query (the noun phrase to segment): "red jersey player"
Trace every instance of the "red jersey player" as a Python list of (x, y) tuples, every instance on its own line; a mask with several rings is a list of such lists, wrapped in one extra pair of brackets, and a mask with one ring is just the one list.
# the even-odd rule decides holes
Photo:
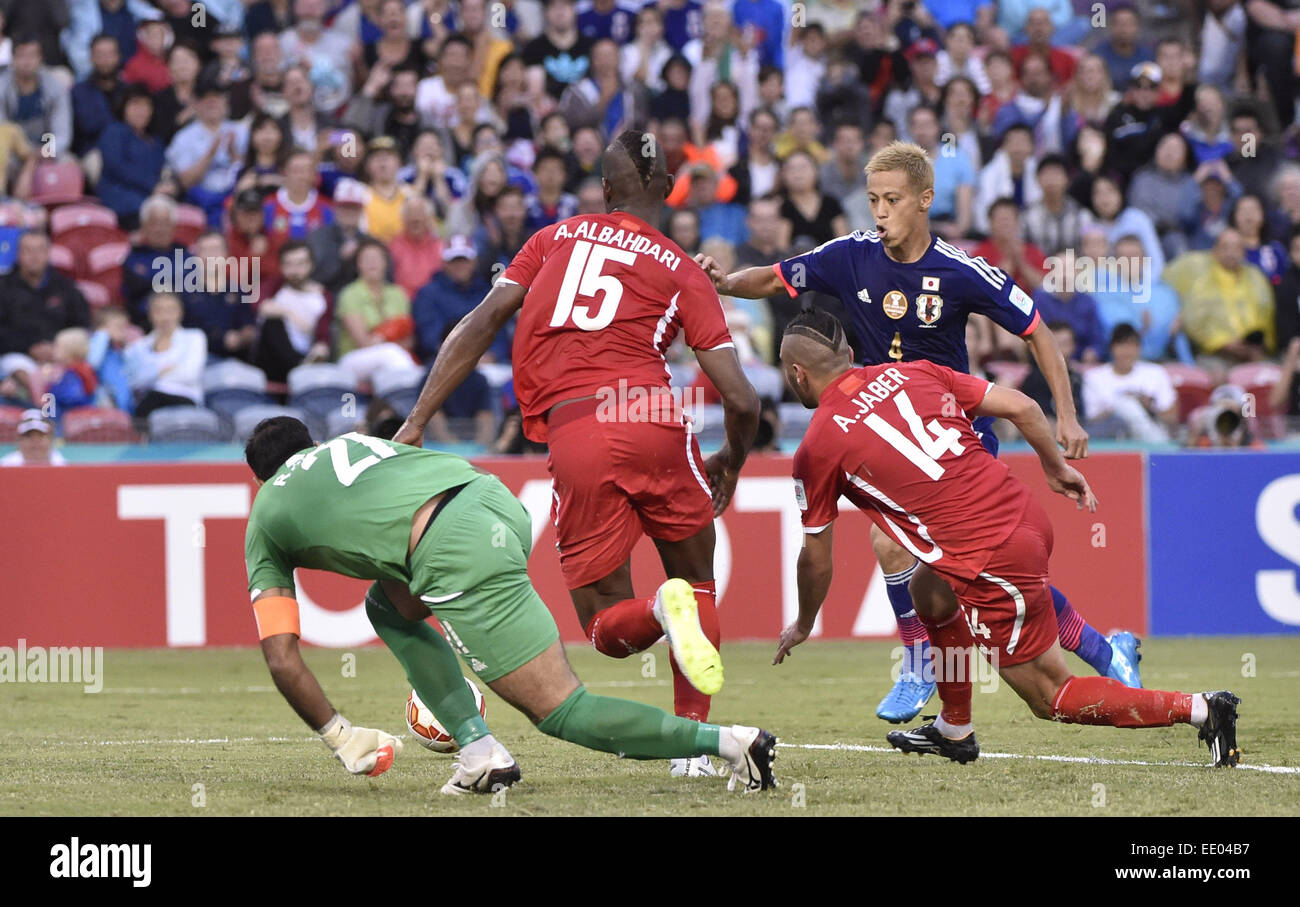
[[(620, 658), (645, 649), (666, 634), (671, 645), (676, 714), (704, 722), (722, 679), (713, 569), (714, 517), (727, 507), (757, 427), (758, 401), (739, 364), (713, 283), (688, 255), (655, 228), (672, 184), (661, 149), (651, 134), (625, 130), (606, 150), (601, 163), (607, 214), (575, 216), (538, 231), (525, 244), (482, 303), (455, 328), (441, 348), (422, 393), (395, 440), (418, 445), (431, 416), (474, 367), (501, 327), (518, 311), (513, 350), (515, 388), (527, 437), (547, 443), (554, 490), (552, 511), (563, 574), (582, 624), (597, 651)], [(706, 462), (671, 391), (665, 352), (680, 331), (695, 352), (700, 366), (720, 392), (725, 410), (726, 444)], [(633, 597), (629, 554), (643, 532), (654, 540), (669, 580), (649, 600)], [(706, 758), (673, 761), (672, 774), (715, 774)]]
[[(782, 341), (781, 358), (788, 382), (803, 405), (817, 410), (794, 458), (793, 476), (806, 537), (798, 562), (799, 618), (782, 632), (775, 664), (807, 638), (831, 582), (833, 527), (842, 494), (922, 563), (911, 582), (927, 585), (925, 596), (914, 593), (920, 615), (932, 643), (932, 664), (943, 708), (935, 723), (888, 734), (889, 743), (905, 752), (936, 753), (965, 764), (978, 756), (970, 712), (972, 687), (966, 665), (977, 647), (1040, 719), (1121, 727), (1154, 727), (1182, 723), (1198, 724), (1216, 765), (1236, 765), (1240, 758), (1235, 739), (1237, 697), (1225, 691), (1191, 694), (1129, 688), (1109, 677), (1072, 677), (1063, 660), (1047, 574), (1053, 539), (1051, 523), (1028, 489), (981, 445), (970, 419), (985, 416), (1011, 420), (1038, 454), (1050, 488), (1095, 511), (1097, 502), (1083, 476), (1065, 462), (1039, 407), (1023, 394), (924, 360), (854, 369), (842, 326), (827, 312), (809, 311), (792, 320)], [(948, 594), (933, 595), (947, 580)]]

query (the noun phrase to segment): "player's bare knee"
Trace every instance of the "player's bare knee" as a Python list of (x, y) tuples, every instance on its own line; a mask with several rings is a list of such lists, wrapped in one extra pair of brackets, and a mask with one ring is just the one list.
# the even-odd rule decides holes
[(580, 686), (580, 682), (567, 662), (561, 643), (557, 642), (519, 668), (490, 683), (491, 689), (526, 716), (535, 725), (540, 724)]
[(882, 571), (887, 574), (898, 573), (906, 570), (916, 562), (916, 558), (896, 541), (873, 524), (870, 535), (873, 551)]

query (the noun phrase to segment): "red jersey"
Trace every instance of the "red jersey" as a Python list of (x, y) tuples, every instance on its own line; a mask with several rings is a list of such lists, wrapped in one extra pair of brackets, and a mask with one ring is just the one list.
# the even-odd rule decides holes
[(838, 515), (838, 499), (842, 494), (910, 552), (941, 574), (971, 581), (979, 575), (998, 548), (1020, 524), (1031, 498), (1029, 489), (1010, 475), (1009, 468), (989, 454), (976, 436), (966, 411), (976, 408), (991, 388), (990, 382), (923, 360), (852, 369), (825, 390), (793, 462), (796, 495), (806, 533), (822, 532)]
[(592, 396), (625, 380), (627, 388), (669, 388), (670, 377), (665, 354), (680, 329), (691, 348), (709, 350), (732, 346), (721, 303), (709, 278), (676, 244), (639, 218), (625, 213), (577, 215), (535, 232), (518, 253), (500, 279), (528, 288), (516, 327), (512, 351), (515, 390), (527, 438), (543, 443), (547, 438), (545, 418), (553, 405), (566, 400)]

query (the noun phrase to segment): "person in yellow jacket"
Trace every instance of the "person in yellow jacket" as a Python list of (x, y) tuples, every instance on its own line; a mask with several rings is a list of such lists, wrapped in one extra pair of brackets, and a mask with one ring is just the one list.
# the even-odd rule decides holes
[(1257, 360), (1274, 348), (1274, 291), (1263, 272), (1246, 262), (1242, 238), (1236, 230), (1227, 227), (1219, 236), (1211, 250), (1185, 253), (1170, 263), (1163, 272), (1163, 280), (1177, 292), (1180, 298), (1183, 329), (1196, 346), (1198, 351), (1236, 361)]

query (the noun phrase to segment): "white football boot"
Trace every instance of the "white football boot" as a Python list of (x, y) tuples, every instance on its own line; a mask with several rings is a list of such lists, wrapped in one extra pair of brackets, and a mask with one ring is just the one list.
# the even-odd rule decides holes
[(778, 740), (773, 734), (759, 728), (736, 725), (719, 729), (724, 738), (720, 742), (720, 751), (730, 764), (731, 776), (728, 782), (728, 790), (733, 791), (738, 787), (745, 793), (767, 790), (778, 786), (773, 770)]
[(492, 793), (510, 786), (521, 779), (521, 771), (513, 758), (501, 743), (495, 742), (489, 754), (485, 756), (471, 756), (461, 751), (452, 777), (441, 789), (441, 793), (448, 795), (458, 795), (470, 793)]
[(670, 777), (718, 777), (718, 771), (706, 754), (694, 757), (686, 758), (674, 758), (670, 760)]

